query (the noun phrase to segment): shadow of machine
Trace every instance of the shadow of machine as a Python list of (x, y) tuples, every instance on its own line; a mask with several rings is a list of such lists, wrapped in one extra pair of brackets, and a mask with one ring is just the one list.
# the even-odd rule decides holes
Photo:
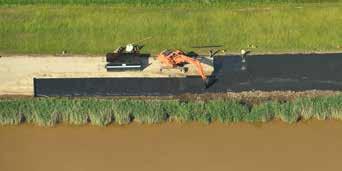
[(140, 53), (107, 53), (106, 56), (106, 61), (107, 63), (105, 67), (107, 70), (108, 71), (117, 71), (136, 70), (144, 70), (149, 64), (149, 58), (151, 55), (147, 53), (142, 54)]

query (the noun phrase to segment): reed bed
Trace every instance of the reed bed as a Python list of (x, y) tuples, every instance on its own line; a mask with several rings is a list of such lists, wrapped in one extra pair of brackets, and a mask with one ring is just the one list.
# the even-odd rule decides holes
[(241, 122), (262, 123), (277, 119), (290, 124), (296, 123), (299, 121), (312, 119), (325, 120), (329, 119), (342, 120), (342, 95), (325, 97), (300, 98), (290, 101), (268, 101), (256, 104), (247, 104), (232, 100), (217, 100), (206, 102), (201, 101), (195, 102), (186, 102), (178, 100), (153, 100), (103, 99), (89, 98), (85, 99), (51, 98), (19, 99), (0, 99), (0, 125), (17, 125), (21, 123), (28, 123), (46, 127), (54, 126), (59, 123), (63, 123), (73, 125), (82, 125), (89, 124), (99, 126), (106, 126), (110, 124), (124, 125), (133, 122), (137, 122), (143, 124), (157, 124), (165, 122), (198, 122), (208, 124), (212, 122), (218, 122), (228, 124)]

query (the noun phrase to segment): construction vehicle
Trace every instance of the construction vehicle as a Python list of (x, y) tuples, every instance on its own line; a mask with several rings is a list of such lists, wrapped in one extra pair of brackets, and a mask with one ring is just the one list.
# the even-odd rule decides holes
[(132, 69), (136, 69), (140, 70), (143, 68), (144, 62), (141, 61), (143, 60), (148, 60), (143, 58), (147, 58), (151, 55), (149, 54), (144, 54), (140, 53), (140, 50), (145, 46), (137, 43), (150, 39), (151, 37), (140, 40), (134, 43), (130, 43), (125, 46), (121, 46), (112, 52), (106, 54), (106, 59), (107, 63), (105, 67), (107, 71), (111, 71)]
[(144, 55), (140, 53), (140, 51), (144, 46), (145, 45), (137, 44), (143, 41), (145, 41), (152, 38), (153, 37), (149, 37), (135, 42), (134, 43), (130, 43), (125, 46), (121, 46), (117, 48), (117, 49), (110, 53), (107, 53), (106, 56), (106, 61), (109, 62), (114, 62), (118, 60), (120, 59), (118, 58), (123, 58), (126, 56), (138, 57)]
[(204, 73), (203, 68), (200, 61), (194, 58), (190, 57), (184, 52), (180, 50), (163, 50), (157, 57), (157, 58), (162, 64), (161, 71), (165, 68), (179, 68), (181, 71), (184, 65), (184, 64), (188, 63), (194, 65), (196, 68), (198, 73), (201, 77), (204, 82), (206, 87), (208, 87), (208, 79), (206, 75)]

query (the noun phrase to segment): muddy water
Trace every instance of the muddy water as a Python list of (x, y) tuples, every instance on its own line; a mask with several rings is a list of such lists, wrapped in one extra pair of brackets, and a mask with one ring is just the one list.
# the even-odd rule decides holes
[(6, 127), (0, 128), (0, 171), (7, 171), (23, 170), (30, 171), (53, 171), (70, 170), (74, 171), (101, 170), (141, 170), (145, 171), (158, 170), (182, 170), (186, 171), (193, 170), (259, 170), (263, 171), (286, 170), (341, 170), (342, 138), (342, 122), (330, 121), (312, 121), (291, 126), (278, 122), (260, 125), (239, 124), (230, 126), (217, 124), (206, 125), (192, 124), (165, 124), (157, 126), (151, 126), (131, 125), (123, 127), (114, 126), (102, 128), (59, 126), (55, 128), (42, 128), (26, 125), (15, 127)]

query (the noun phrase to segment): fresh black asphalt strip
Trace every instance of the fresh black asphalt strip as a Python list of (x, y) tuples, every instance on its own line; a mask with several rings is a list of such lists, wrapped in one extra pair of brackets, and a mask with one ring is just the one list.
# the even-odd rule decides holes
[(333, 53), (331, 54), (292, 54), (270, 55), (252, 55), (247, 57), (245, 61), (239, 56), (217, 56), (214, 60), (214, 71), (211, 78), (213, 84), (207, 89), (199, 77), (176, 78), (34, 78), (34, 95), (37, 96), (156, 96), (177, 95), (185, 93), (234, 92), (260, 90), (264, 91), (287, 90), (299, 91), (308, 90), (342, 90), (342, 53)]

